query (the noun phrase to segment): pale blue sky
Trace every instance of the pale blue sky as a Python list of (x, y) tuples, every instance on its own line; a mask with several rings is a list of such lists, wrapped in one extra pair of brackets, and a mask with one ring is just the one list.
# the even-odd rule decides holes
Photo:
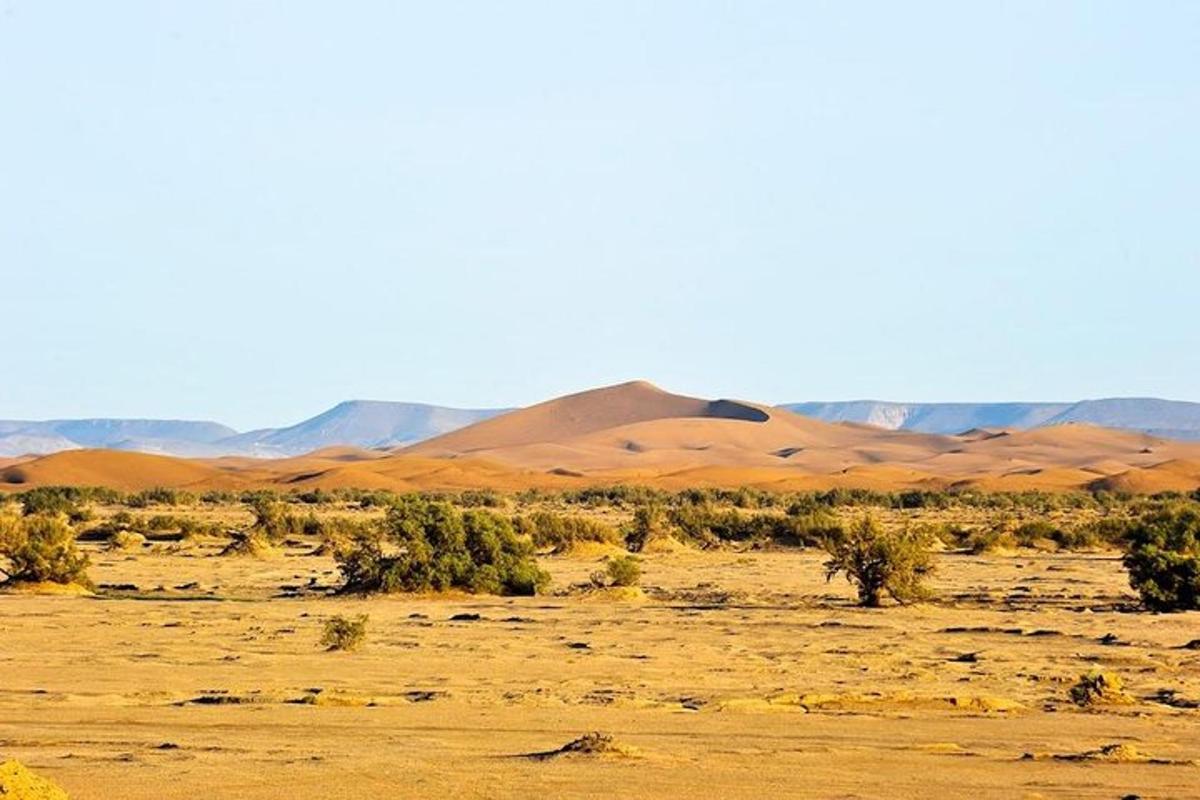
[(861, 3), (743, 2), (163, 2), (0, 0), (0, 419), (95, 415), (216, 418), (239, 427), (291, 423), (346, 398), (402, 399), (468, 406), (523, 404), (570, 391), (640, 376), (681, 392), (778, 402), (810, 399), (999, 400), (1145, 395), (1200, 399), (1200, 2)]

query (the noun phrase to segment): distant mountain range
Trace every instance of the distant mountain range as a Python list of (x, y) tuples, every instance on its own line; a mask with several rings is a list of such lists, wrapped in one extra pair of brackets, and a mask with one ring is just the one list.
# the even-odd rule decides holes
[[(37, 421), (0, 421), (0, 457), (53, 453), (70, 449), (97, 448), (193, 457), (248, 456), (267, 458), (287, 457), (341, 444), (378, 450), (405, 446), (445, 434), (504, 413), (512, 409), (461, 409), (414, 403), (355, 400), (344, 402), (310, 419), (289, 427), (261, 429), (242, 433), (216, 422), (177, 420), (93, 419)], [(854, 422), (894, 430), (952, 434), (974, 429), (1030, 429), (1075, 422), (1138, 431), (1166, 438), (1200, 441), (1200, 403), (1144, 398), (1114, 398), (1067, 403), (902, 403), (877, 401), (813, 402), (783, 404), (782, 408), (827, 422)]]
[[(304, 454), (286, 459), (191, 458), (104, 449), (73, 450), (23, 458), (0, 458), (0, 493), (49, 485), (109, 486), (126, 492), (160, 486), (233, 489), (377, 488), (395, 491), (480, 489), (564, 489), (603, 484), (638, 484), (676, 490), (696, 486), (753, 486), (778, 491), (806, 491), (832, 488), (1050, 491), (1193, 492), (1200, 486), (1200, 442), (1184, 442), (1069, 420), (1124, 424), (1139, 421), (1158, 431), (1165, 422), (1177, 431), (1182, 422), (1177, 404), (1148, 406), (1160, 416), (1131, 418), (1141, 401), (1120, 401), (1073, 405), (1055, 411), (1004, 404), (999, 411), (955, 406), (925, 413), (893, 403), (884, 417), (859, 404), (852, 413), (892, 425), (973, 426), (954, 435), (823, 420), (748, 401), (699, 398), (671, 393), (642, 380), (572, 393), (509, 412), (452, 410), (395, 403), (346, 403), (295, 427), (223, 436), (224, 430), (202, 423), (180, 428), (192, 440), (176, 446), (213, 453)], [(41, 431), (53, 438), (72, 432), (100, 445), (110, 436), (122, 447), (163, 446), (174, 422), (89, 422), (74, 428), (60, 421)], [(850, 409), (814, 409), (848, 417)], [(1031, 430), (1011, 430), (1014, 423), (1036, 425)]]
[(192, 457), (246, 456), (274, 458), (296, 455), (331, 446), (347, 445), (365, 448), (389, 448), (415, 443), (503, 413), (506, 409), (459, 409), (413, 403), (370, 401), (346, 401), (321, 414), (290, 427), (261, 429), (242, 433), (218, 423), (197, 421), (100, 419), (40, 421), (0, 421), (0, 456), (43, 454), (79, 448), (100, 448)]
[(1200, 403), (1164, 400), (1153, 398), (1108, 398), (1067, 403), (903, 403), (867, 400), (859, 401), (790, 403), (781, 406), (796, 413), (831, 422), (852, 422), (872, 425), (888, 429), (947, 434), (960, 433), (974, 428), (993, 429), (1029, 429), (1071, 423), (1084, 423), (1111, 428), (1133, 430), (1165, 438), (1200, 440)]

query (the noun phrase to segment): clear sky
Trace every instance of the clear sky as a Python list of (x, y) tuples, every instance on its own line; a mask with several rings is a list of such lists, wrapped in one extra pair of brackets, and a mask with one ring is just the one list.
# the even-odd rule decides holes
[(812, 399), (1031, 400), (1143, 394), (1200, 401), (1200, 2), (620, 2), (400, 2), (0, 0), (0, 419), (106, 415), (211, 418), (242, 428), (293, 423), (346, 398), (411, 400), (463, 406), (513, 405), (628, 378), (645, 378), (679, 392), (780, 402)]

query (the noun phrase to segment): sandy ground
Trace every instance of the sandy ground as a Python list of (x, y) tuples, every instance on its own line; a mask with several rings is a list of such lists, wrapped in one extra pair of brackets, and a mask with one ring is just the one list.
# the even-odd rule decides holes
[[(942, 555), (936, 604), (868, 611), (852, 607), (846, 583), (824, 583), (817, 552), (672, 553), (645, 558), (645, 600), (576, 596), (510, 599), (486, 597), (344, 599), (323, 596), (336, 577), (331, 561), (295, 547), (280, 559), (216, 558), (205, 548), (181, 554), (94, 554), (92, 577), (108, 587), (97, 597), (0, 596), (0, 758), (16, 758), (61, 784), (77, 800), (125, 798), (684, 797), (1061, 798), (1200, 797), (1200, 709), (1186, 707), (1200, 700), (1200, 651), (1180, 646), (1200, 636), (1200, 615), (1135, 614), (1120, 564), (1114, 557), (1049, 554), (1007, 557)], [(1094, 665), (1124, 677), (1132, 704), (1079, 709), (1067, 699), (1071, 683)], [(317, 646), (323, 620), (336, 613), (370, 614), (368, 645), (359, 653), (328, 653)], [(629, 750), (625, 755), (531, 758), (593, 730), (606, 731)], [(598, 565), (595, 557), (544, 558), (559, 588), (584, 579)], [(1118, 742), (1132, 746), (1155, 762), (1064, 760)]]

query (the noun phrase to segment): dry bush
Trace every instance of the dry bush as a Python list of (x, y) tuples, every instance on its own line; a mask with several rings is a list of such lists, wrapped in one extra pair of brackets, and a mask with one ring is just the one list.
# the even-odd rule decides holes
[(825, 564), (827, 581), (842, 572), (856, 586), (860, 605), (878, 608), (885, 592), (898, 602), (906, 603), (928, 598), (929, 592), (924, 583), (925, 578), (932, 573), (934, 565), (929, 533), (917, 530), (885, 531), (869, 514), (847, 532), (829, 538), (824, 545), (830, 557)]
[(361, 533), (348, 545), (339, 549), (335, 557), (345, 580), (343, 592), (416, 592), (460, 589), (475, 593), (532, 595), (545, 590), (550, 576), (538, 567), (531, 542), (517, 534), (508, 518), (484, 509), (463, 512), (447, 502), (426, 500), (419, 497), (405, 497), (394, 505), (379, 528)]
[(63, 516), (38, 514), (22, 517), (5, 514), (0, 517), (0, 555), (8, 564), (3, 569), (10, 582), (74, 584), (91, 586), (86, 571), (89, 564), (88, 558), (77, 550), (74, 531)]
[(1124, 560), (1131, 586), (1139, 593), (1144, 604), (1152, 610), (1166, 612), (1200, 609), (1200, 506), (1190, 505), (1165, 509), (1149, 516), (1130, 526), (1127, 536), (1129, 544)]
[(519, 517), (515, 520), (516, 530), (520, 533), (529, 535), (535, 547), (541, 549), (550, 548), (557, 552), (569, 549), (573, 545), (580, 542), (591, 542), (618, 545), (622, 540), (619, 532), (611, 526), (601, 521), (577, 515), (567, 515), (546, 511), (538, 511), (528, 515)]
[(336, 615), (325, 622), (320, 644), (330, 651), (344, 651), (351, 652), (361, 648), (366, 638), (368, 615), (362, 615), (351, 617)]
[(641, 578), (641, 565), (639, 559), (633, 556), (619, 556), (608, 559), (605, 570), (610, 586), (629, 587), (637, 586)]

